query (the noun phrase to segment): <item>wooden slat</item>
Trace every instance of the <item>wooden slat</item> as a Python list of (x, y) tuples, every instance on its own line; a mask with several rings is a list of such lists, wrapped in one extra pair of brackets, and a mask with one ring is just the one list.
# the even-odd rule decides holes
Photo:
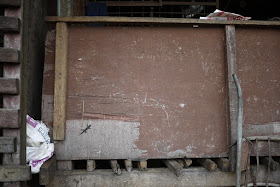
[(20, 111), (15, 109), (7, 109), (1, 108), (0, 111), (0, 128), (19, 128), (19, 123)]
[(87, 171), (92, 171), (96, 168), (96, 164), (95, 160), (87, 160)]
[[(226, 25), (225, 27), (226, 39), (226, 53), (227, 83), (227, 93), (228, 97), (227, 110), (229, 115), (228, 123), (229, 133), (229, 137), (228, 142), (230, 145), (236, 142), (237, 138), (237, 128), (238, 106), (238, 100), (236, 88), (232, 75), (237, 73), (236, 51), (236, 41), (235, 30), (235, 26), (231, 25)], [(230, 170), (233, 171), (235, 170), (236, 156), (236, 147), (232, 146), (230, 150), (229, 158), (230, 160)]]
[(125, 160), (124, 162), (126, 170), (128, 171), (126, 172), (131, 172), (133, 167), (132, 166), (132, 161), (130, 160)]
[(12, 17), (0, 16), (0, 30), (7, 31), (19, 31), (20, 27), (20, 20), (18, 18), (14, 17)]
[(188, 167), (192, 164), (192, 160), (191, 159), (187, 159), (183, 158), (184, 159), (177, 159), (177, 161), (183, 168), (187, 168)]
[(27, 181), (31, 179), (31, 173), (30, 166), (14, 165), (12, 166), (0, 166), (0, 182), (12, 182), (23, 181)]
[(229, 160), (226, 158), (215, 158), (217, 159), (213, 159), (216, 163), (218, 168), (222, 171), (228, 171), (229, 169)]
[(190, 25), (194, 24), (199, 25), (199, 24), (214, 25), (236, 25), (257, 26), (274, 26), (278, 27), (280, 26), (280, 22), (278, 21), (253, 21), (236, 20), (230, 21), (208, 20), (193, 19), (171, 18), (150, 18), (144, 17), (146, 18), (136, 17), (120, 17), (98, 16), (94, 17), (88, 16), (83, 16), (63, 17), (49, 16), (45, 18), (46, 23), (47, 22), (59, 22), (80, 23), (119, 23), (119, 24), (123, 23), (127, 23), (131, 24), (135, 23), (148, 24), (190, 24)]
[(110, 164), (112, 169), (115, 174), (120, 175), (121, 174), (121, 170), (120, 166), (117, 161), (118, 160), (110, 160)]
[(18, 79), (10, 78), (0, 78), (0, 94), (18, 94), (19, 92), (19, 81)]
[(15, 49), (4, 48), (0, 47), (0, 62), (18, 63), (19, 61), (19, 51)]
[(138, 164), (139, 164), (138, 167), (140, 171), (146, 171), (147, 169), (147, 160), (140, 160)]
[(183, 168), (176, 160), (162, 160), (165, 165), (169, 168), (171, 172), (173, 172), (177, 177), (180, 176), (181, 172), (182, 172)]
[(39, 177), (39, 181), (40, 185), (46, 185), (51, 181), (55, 174), (56, 168), (56, 157), (54, 156), (53, 155), (50, 159), (45, 162), (44, 163), (41, 167), (40, 170)]
[(1, 0), (0, 3), (0, 7), (20, 7), (21, 5), (21, 0)]
[(0, 153), (12, 153), (16, 151), (16, 138), (14, 137), (0, 137)]
[(209, 159), (198, 159), (199, 164), (200, 164), (204, 167), (209, 171), (215, 171), (217, 167), (216, 163)]
[(67, 83), (67, 72), (68, 50), (68, 31), (67, 24), (65, 23), (57, 23), (56, 28), (56, 44), (55, 67), (55, 76), (54, 99), (54, 117), (53, 132), (53, 136), (54, 140), (64, 140), (65, 134), (66, 112), (66, 105)]

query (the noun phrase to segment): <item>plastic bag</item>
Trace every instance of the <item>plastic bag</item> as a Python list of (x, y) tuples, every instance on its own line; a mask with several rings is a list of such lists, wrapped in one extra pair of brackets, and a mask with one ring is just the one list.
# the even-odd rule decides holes
[(250, 17), (245, 17), (241, 15), (233, 13), (222, 11), (217, 9), (212, 13), (211, 13), (206, 17), (200, 17), (200, 19), (213, 20), (248, 20), (252, 18)]
[(26, 118), (27, 124), (26, 123), (27, 133), (27, 137), (26, 141), (27, 145), (26, 152), (26, 161), (31, 167), (31, 172), (34, 173), (38, 173), (42, 164), (52, 156), (54, 152), (54, 145), (55, 144), (51, 143), (50, 138), (48, 134), (49, 130), (46, 126), (42, 121), (37, 121), (27, 115), (27, 120)]

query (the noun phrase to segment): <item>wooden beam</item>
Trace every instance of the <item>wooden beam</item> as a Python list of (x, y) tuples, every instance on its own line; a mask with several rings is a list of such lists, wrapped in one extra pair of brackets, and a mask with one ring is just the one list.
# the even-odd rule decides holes
[(162, 160), (162, 161), (170, 170), (172, 172), (178, 177), (179, 177), (183, 169), (183, 167), (175, 160)]
[(14, 137), (0, 137), (0, 153), (12, 153), (16, 152), (16, 138)]
[(138, 167), (140, 171), (146, 171), (147, 169), (147, 160), (140, 160), (138, 164)]
[(172, 1), (163, 1), (162, 3), (163, 5), (174, 6), (172, 5), (181, 6), (188, 6), (193, 5), (208, 6), (216, 6), (216, 2), (188, 2)]
[(0, 94), (18, 94), (19, 92), (19, 80), (15, 78), (0, 78)]
[(171, 1), (144, 1), (140, 2), (132, 1), (131, 2), (127, 1), (100, 1), (97, 3), (106, 3), (106, 6), (110, 7), (114, 6), (121, 7), (127, 6), (132, 7), (141, 6), (150, 6), (148, 7), (157, 6), (167, 5), (169, 6), (171, 5), (180, 6), (199, 5), (204, 6), (216, 6), (216, 2), (189, 2)]
[(56, 170), (56, 157), (54, 156), (53, 155), (50, 159), (43, 163), (43, 164), (40, 169), (39, 178), (39, 184), (42, 185), (47, 185), (53, 178), (55, 174)]
[(198, 159), (199, 164), (200, 164), (204, 167), (209, 171), (215, 171), (217, 167), (216, 163), (209, 159)]
[(73, 165), (72, 160), (57, 160), (57, 170), (65, 171), (69, 171), (73, 170)]
[(19, 18), (13, 17), (0, 16), (0, 30), (7, 31), (13, 31), (18, 32), (20, 29), (20, 22)]
[[(270, 165), (271, 170), (276, 171), (276, 170), (280, 170), (280, 163), (276, 162), (275, 160), (271, 158)], [(263, 165), (268, 166), (269, 162), (269, 157), (261, 157), (260, 159), (260, 163)]]
[(119, 164), (118, 164), (117, 160), (110, 160), (110, 164), (112, 169), (115, 174), (120, 175), (121, 175), (121, 169)]
[(31, 173), (30, 166), (20, 165), (10, 165), (8, 166), (0, 166), (0, 182), (12, 182), (27, 181), (31, 179)]
[(87, 160), (87, 171), (91, 171), (90, 172), (95, 170), (96, 166), (96, 164), (95, 160)]
[(55, 72), (54, 95), (54, 115), (53, 132), (53, 136), (54, 140), (64, 140), (65, 134), (66, 112), (66, 107), (67, 85), (67, 78), (68, 44), (68, 31), (67, 24), (65, 23), (57, 23), (56, 28), (56, 42), (55, 65)]
[[(227, 81), (227, 104), (228, 120), (227, 125), (229, 130), (228, 143), (230, 145), (234, 144), (237, 140), (237, 131), (238, 109), (238, 98), (235, 84), (234, 80), (232, 76), (233, 74), (237, 74), (236, 50), (236, 43), (235, 26), (233, 25), (226, 25), (225, 27), (226, 43), (226, 65), (227, 73), (226, 77)], [(230, 150), (229, 156), (230, 162), (230, 170), (233, 171), (235, 170), (236, 158), (236, 146), (232, 146)]]
[(5, 48), (0, 47), (0, 62), (16, 63), (20, 62), (19, 61), (19, 51), (15, 49)]
[(133, 167), (132, 166), (132, 161), (130, 160), (125, 160), (124, 162), (127, 172), (131, 172)]
[(20, 126), (19, 122), (20, 114), (20, 110), (12, 109), (7, 109), (1, 108), (0, 111), (0, 128), (19, 128)]
[(46, 23), (47, 22), (59, 22), (80, 23), (102, 23), (135, 24), (186, 24), (193, 25), (193, 24), (197, 25), (201, 24), (210, 25), (235, 25), (256, 26), (273, 26), (278, 27), (280, 26), (280, 22), (278, 21), (257, 21), (249, 20), (251, 21), (237, 20), (228, 21), (210, 20), (191, 19), (179, 18), (158, 18), (154, 17), (152, 18), (144, 17), (146, 18), (138, 17), (120, 17), (98, 16), (94, 16), (96, 17), (88, 16), (84, 16), (62, 17), (50, 16), (45, 18)]
[(229, 160), (226, 158), (215, 158), (217, 159), (213, 159), (215, 163), (216, 163), (218, 168), (222, 171), (229, 171)]
[(73, 0), (58, 0), (58, 16), (73, 16)]
[(20, 7), (21, 5), (21, 0), (1, 0), (0, 3), (0, 7)]

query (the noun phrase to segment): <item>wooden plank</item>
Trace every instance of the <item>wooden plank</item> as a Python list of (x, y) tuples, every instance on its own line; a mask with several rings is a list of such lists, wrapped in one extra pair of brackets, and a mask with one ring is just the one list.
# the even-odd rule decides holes
[(112, 169), (115, 174), (120, 175), (121, 175), (122, 172), (121, 171), (120, 165), (118, 164), (117, 160), (110, 160), (110, 164)]
[[(273, 159), (271, 158), (270, 162), (270, 166), (271, 170), (276, 171), (276, 170), (280, 170), (280, 163), (279, 163)], [(269, 162), (269, 157), (261, 157), (260, 159), (260, 163), (266, 166), (268, 166)]]
[(20, 29), (20, 22), (19, 18), (14, 17), (0, 16), (0, 30), (7, 31), (19, 31)]
[(0, 153), (11, 153), (16, 152), (16, 138), (14, 137), (0, 137)]
[(56, 1), (58, 2), (58, 16), (72, 16), (73, 14), (73, 0), (60, 0)]
[(19, 92), (19, 80), (14, 78), (0, 78), (0, 94), (18, 94)]
[(169, 5), (184, 6), (194, 5), (209, 6), (216, 6), (216, 2), (189, 2), (171, 1), (161, 1), (163, 2), (157, 1), (145, 1), (140, 2), (132, 1), (131, 2), (127, 1), (99, 1), (99, 3), (106, 3), (106, 4), (108, 7), (113, 6), (123, 7), (124, 6), (156, 6)]
[(138, 167), (140, 171), (146, 171), (147, 169), (147, 160), (140, 160), (138, 164)]
[(20, 7), (21, 5), (21, 0), (1, 0), (0, 3), (0, 7)]
[(44, 163), (41, 167), (40, 170), (39, 177), (39, 181), (40, 185), (47, 185), (53, 178), (55, 174), (56, 170), (56, 157), (54, 156), (53, 155), (50, 159), (45, 162)]
[(126, 172), (131, 172), (133, 167), (132, 166), (132, 161), (130, 160), (125, 160), (124, 162), (126, 170), (128, 171)]
[(0, 62), (18, 63), (19, 61), (19, 51), (15, 49), (5, 48), (0, 47)]
[(91, 171), (95, 170), (96, 166), (96, 164), (95, 160), (87, 160), (87, 171)]
[(53, 132), (53, 136), (54, 140), (64, 140), (65, 134), (66, 112), (66, 105), (67, 83), (67, 72), (68, 50), (68, 31), (67, 24), (65, 23), (57, 23), (56, 28), (56, 44), (55, 67), (55, 74), (54, 97), (54, 117)]
[(7, 166), (0, 166), (0, 182), (12, 182), (23, 181), (27, 181), (31, 179), (31, 173), (30, 166), (20, 165), (11, 165)]
[(19, 124), (20, 110), (12, 109), (7, 109), (1, 108), (0, 111), (0, 128), (19, 128)]
[(183, 169), (183, 167), (175, 160), (162, 160), (162, 161), (170, 170), (172, 172), (178, 177), (179, 177)]
[(210, 159), (198, 159), (198, 163), (202, 165), (204, 167), (209, 171), (215, 171), (217, 167), (216, 163), (214, 162)]
[[(236, 51), (236, 43), (235, 26), (231, 25), (226, 25), (225, 27), (226, 41), (226, 57), (227, 79), (227, 92), (228, 98), (227, 109), (228, 115), (229, 117), (227, 126), (228, 126), (229, 131), (228, 144), (230, 145), (236, 142), (237, 138), (237, 129), (238, 107), (238, 100), (236, 88), (232, 75), (237, 73)], [(236, 156), (236, 147), (232, 146), (230, 150), (229, 158), (230, 160), (230, 170), (233, 171), (235, 170)]]
[(73, 165), (72, 160), (58, 160), (57, 163), (57, 170), (66, 171), (74, 170), (73, 169)]
[(229, 171), (229, 160), (226, 158), (215, 158), (217, 159), (213, 159), (215, 163), (216, 163), (218, 168), (222, 171)]
[(173, 18), (154, 18), (156, 17), (151, 18), (145, 17), (146, 18), (136, 17), (120, 17), (98, 16), (94, 17), (86, 16), (88, 17), (82, 16), (65, 17), (47, 16), (45, 19), (46, 22), (59, 22), (80, 23), (119, 23), (119, 24), (123, 23), (127, 23), (131, 24), (135, 23), (148, 24), (190, 24), (190, 25), (194, 24), (199, 25), (199, 24), (214, 25), (236, 25), (257, 26), (274, 26), (279, 27), (280, 23), (277, 21), (248, 21), (236, 20), (230, 21), (208, 20), (191, 19)]

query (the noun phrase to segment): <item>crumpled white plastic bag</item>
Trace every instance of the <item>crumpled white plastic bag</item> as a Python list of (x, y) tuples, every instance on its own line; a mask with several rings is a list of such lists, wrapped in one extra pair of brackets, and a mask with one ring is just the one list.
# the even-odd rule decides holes
[(28, 115), (27, 116), (26, 120), (27, 122), (26, 126), (27, 130), (27, 137), (26, 141), (27, 145), (26, 152), (26, 161), (31, 167), (31, 172), (34, 173), (39, 173), (40, 169), (40, 168), (45, 161), (46, 161), (53, 155), (54, 151), (54, 145), (55, 144), (51, 143), (50, 138), (48, 134), (49, 130), (46, 126), (42, 121), (37, 121), (32, 118)]

